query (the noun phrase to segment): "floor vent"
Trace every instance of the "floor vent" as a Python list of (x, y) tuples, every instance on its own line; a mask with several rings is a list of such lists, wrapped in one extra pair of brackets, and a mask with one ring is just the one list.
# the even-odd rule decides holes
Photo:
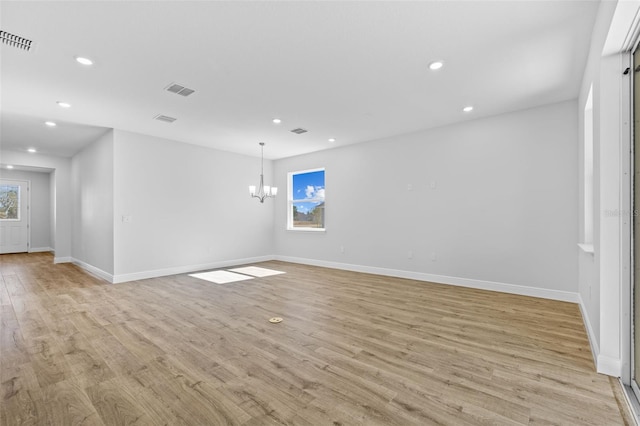
[(290, 131), (297, 134), (302, 134), (307, 132), (309, 131), (302, 128), (297, 128)]
[(176, 118), (163, 115), (159, 114), (154, 117), (154, 119), (160, 121), (170, 123), (174, 123), (172, 122), (176, 121)]
[(186, 87), (176, 83), (172, 83), (164, 89), (168, 91), (185, 97), (190, 95), (194, 93), (196, 91), (195, 90), (187, 88)]
[(2, 30), (0, 30), (0, 40), (3, 44), (23, 50), (29, 51), (33, 48), (35, 43), (31, 40), (25, 38)]

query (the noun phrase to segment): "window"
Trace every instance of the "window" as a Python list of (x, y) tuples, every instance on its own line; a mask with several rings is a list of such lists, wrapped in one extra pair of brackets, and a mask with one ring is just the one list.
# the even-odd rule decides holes
[(318, 169), (295, 172), (288, 173), (288, 222), (287, 229), (292, 230), (325, 231), (325, 169)]
[(591, 86), (589, 92), (584, 111), (584, 204), (583, 208), (584, 214), (583, 218), (584, 222), (583, 237), (584, 244), (593, 244), (594, 216), (594, 186), (593, 155), (593, 101), (592, 94), (593, 86)]
[(20, 221), (20, 187), (17, 185), (0, 185), (0, 220)]

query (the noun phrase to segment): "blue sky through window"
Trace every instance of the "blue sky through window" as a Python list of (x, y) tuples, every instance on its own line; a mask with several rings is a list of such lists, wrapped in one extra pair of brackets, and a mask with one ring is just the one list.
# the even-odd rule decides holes
[(323, 169), (318, 171), (298, 174), (293, 175), (292, 190), (293, 203), (296, 207), (298, 212), (303, 213), (308, 213), (319, 204), (324, 202), (325, 194), (325, 173)]

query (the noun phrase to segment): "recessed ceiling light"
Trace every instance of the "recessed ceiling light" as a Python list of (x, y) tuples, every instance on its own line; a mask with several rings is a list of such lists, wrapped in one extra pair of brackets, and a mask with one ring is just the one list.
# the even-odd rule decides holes
[(30, 153), (35, 153), (38, 151), (34, 148), (29, 148), (27, 151)]
[(332, 143), (336, 141), (336, 139), (335, 138), (334, 138), (327, 139), (329, 140), (327, 141)]
[(6, 168), (8, 169), (12, 169), (15, 167), (12, 165), (7, 165)]
[(443, 62), (441, 61), (436, 61), (429, 64), (429, 68), (432, 70), (437, 70), (443, 67)]
[(61, 107), (66, 108), (70, 108), (71, 106), (70, 104), (65, 102), (59, 101), (57, 101), (57, 104)]
[(54, 127), (58, 125), (54, 122), (50, 121), (46, 121), (45, 124), (46, 125), (50, 127)]
[(274, 122), (272, 123), (279, 124), (283, 121), (281, 119), (275, 118), (272, 121)]
[(91, 59), (84, 57), (75, 57), (76, 61), (81, 64), (84, 65), (88, 66), (93, 65), (93, 61)]
[(472, 106), (467, 106), (463, 108), (464, 113), (465, 112), (469, 112), (473, 110), (475, 108)]

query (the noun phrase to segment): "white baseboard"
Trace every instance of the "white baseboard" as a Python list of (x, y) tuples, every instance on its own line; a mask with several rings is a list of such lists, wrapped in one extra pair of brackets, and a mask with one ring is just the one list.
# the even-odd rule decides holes
[(122, 283), (132, 281), (159, 277), (201, 271), (207, 269), (213, 269), (231, 266), (268, 261), (274, 259), (274, 256), (264, 256), (248, 258), (229, 260), (214, 262), (203, 264), (189, 265), (177, 267), (155, 270), (145, 271), (127, 274), (113, 275), (85, 262), (72, 258), (61, 258), (61, 261), (54, 260), (55, 263), (63, 263), (72, 262), (86, 271), (111, 283)]
[(109, 283), (113, 283), (114, 277), (113, 275), (106, 272), (94, 266), (82, 261), (73, 258), (73, 263), (91, 274), (96, 276), (109, 282)]
[(231, 266), (275, 260), (359, 272), (445, 284), (488, 290), (575, 303), (579, 303), (579, 294), (570, 292), (473, 279), (447, 276), (417, 272), (358, 265), (296, 257), (273, 255), (220, 261), (201, 264), (189, 265), (124, 274), (110, 274), (86, 263), (70, 257), (54, 258), (54, 263), (61, 263), (72, 262), (92, 273), (113, 283), (121, 283), (164, 276), (195, 272), (208, 269), (213, 269)]
[(597, 372), (603, 374), (616, 377), (621, 377), (622, 368), (622, 364), (620, 359), (611, 357), (605, 355), (599, 354), (597, 358)]
[(600, 351), (599, 347), (595, 333), (588, 316), (587, 312), (586, 307), (580, 293), (578, 293), (579, 302), (578, 302), (580, 310), (587, 333), (587, 335), (590, 345), (593, 359), (597, 370), (598, 362), (598, 355)]
[(38, 248), (30, 248), (28, 252), (30, 253), (47, 252), (53, 252), (53, 249), (49, 247), (42, 247)]
[(159, 277), (164, 276), (188, 273), (210, 269), (214, 269), (226, 267), (267, 261), (275, 259), (275, 256), (271, 255), (264, 256), (220, 261), (203, 264), (189, 265), (162, 269), (123, 274), (114, 275), (111, 282), (116, 283), (122, 283), (132, 281)]
[(588, 317), (586, 307), (580, 294), (578, 294), (579, 298), (579, 306), (587, 332), (588, 338), (597, 372), (603, 374), (616, 377), (621, 377), (622, 371), (622, 360), (619, 358), (614, 358), (601, 354), (594, 330)]
[(489, 281), (439, 275), (409, 271), (358, 265), (311, 259), (286, 256), (275, 256), (276, 260), (344, 270), (388, 276), (452, 285), (514, 294), (549, 299), (567, 302), (578, 303), (579, 294), (577, 293), (548, 289)]

